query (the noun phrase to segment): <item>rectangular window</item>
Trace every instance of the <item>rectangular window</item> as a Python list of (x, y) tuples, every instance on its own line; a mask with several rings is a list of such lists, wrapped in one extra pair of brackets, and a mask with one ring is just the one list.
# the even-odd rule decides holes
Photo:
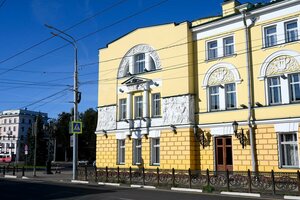
[(279, 134), (279, 143), (280, 159), (280, 163), (281, 167), (297, 167), (299, 166), (298, 153), (298, 149), (297, 134), (295, 133), (281, 133), (283, 134)]
[(126, 99), (120, 99), (119, 102), (119, 110), (120, 108), (119, 113), (119, 119), (122, 120), (126, 119), (127, 113), (126, 114), (127, 108)]
[(209, 87), (209, 91), (210, 103), (210, 110), (215, 111), (213, 110), (218, 110), (220, 109), (219, 94), (219, 86), (211, 86), (213, 87)]
[(142, 164), (142, 143), (141, 139), (133, 139), (133, 163), (134, 165), (138, 165)]
[(277, 44), (277, 33), (276, 26), (272, 26), (270, 27), (266, 27), (264, 31), (265, 35), (265, 47), (269, 47), (273, 46)]
[(285, 23), (285, 36), (286, 36), (285, 38), (286, 42), (290, 42), (298, 40), (298, 28), (297, 21), (293, 21)]
[(280, 77), (270, 77), (272, 78), (268, 78), (269, 95), (269, 104), (280, 104), (281, 102), (281, 92)]
[(143, 97), (141, 96), (136, 96), (135, 99), (135, 118), (141, 118), (143, 115)]
[(234, 54), (234, 43), (233, 36), (229, 37), (223, 39), (224, 52), (224, 56), (229, 56)]
[(229, 109), (236, 108), (236, 87), (235, 83), (230, 83), (232, 84), (227, 84), (225, 85), (226, 97), (226, 109)]
[(117, 159), (118, 157), (117, 163), (120, 164), (125, 164), (125, 139), (121, 139), (123, 140), (117, 140), (118, 150), (117, 154), (118, 153)]
[(152, 94), (152, 116), (157, 117), (155, 116), (160, 116), (161, 114), (161, 106), (160, 93), (155, 93), (157, 94)]
[(135, 71), (134, 69), (135, 74), (139, 73), (143, 73), (145, 68), (145, 55), (146, 54), (143, 53), (135, 55)]
[(159, 165), (160, 163), (160, 138), (152, 138), (151, 141), (151, 164), (154, 165)]
[(295, 102), (300, 101), (300, 74), (293, 74), (289, 75), (290, 88), (290, 92), (291, 102)]
[(208, 59), (211, 60), (209, 59), (214, 59), (218, 57), (218, 52), (217, 41), (212, 41), (207, 43), (208, 49)]

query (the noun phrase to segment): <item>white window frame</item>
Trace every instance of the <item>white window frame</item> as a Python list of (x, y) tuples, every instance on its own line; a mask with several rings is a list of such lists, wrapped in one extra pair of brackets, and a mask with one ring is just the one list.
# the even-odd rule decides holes
[[(221, 87), (219, 86), (211, 86), (208, 88), (209, 94), (209, 105), (210, 111), (215, 111), (220, 110), (220, 91)], [(212, 108), (212, 95), (213, 97), (217, 96), (218, 106), (217, 110), (216, 108)], [(217, 88), (218, 90), (218, 92), (212, 93), (212, 88)]]
[[(135, 55), (134, 56), (134, 74), (144, 73), (143, 72), (145, 71), (146, 65), (146, 57), (145, 53), (139, 53)], [(141, 59), (138, 57), (143, 56), (143, 59)]]
[[(143, 116), (143, 96), (135, 96), (135, 117), (136, 119), (144, 117)], [(140, 111), (142, 112), (139, 112)]]
[(133, 165), (141, 165), (143, 161), (142, 160), (142, 139), (140, 138), (136, 139), (133, 139)]
[[(296, 73), (293, 73), (285, 74), (274, 76), (269, 76), (265, 78), (265, 82), (266, 100), (266, 105), (275, 105), (286, 104), (298, 102), (300, 101), (294, 101), (292, 98), (291, 84), (290, 79), (291, 75), (295, 74), (299, 74), (300, 77), (300, 72)], [(277, 103), (271, 103), (271, 99), (269, 84), (269, 79), (274, 77), (278, 77), (280, 80), (280, 84), (281, 102)], [(294, 84), (300, 84), (299, 82), (298, 82)]]
[(117, 163), (118, 165), (122, 165), (125, 164), (126, 154), (126, 143), (125, 139), (118, 139), (117, 142), (118, 147), (117, 158)]
[(151, 149), (151, 156), (150, 161), (151, 165), (159, 166), (160, 164), (160, 139), (159, 137), (157, 138), (151, 138), (151, 143), (150, 141)]
[(152, 117), (160, 117), (161, 115), (161, 97), (160, 93), (155, 93), (153, 94), (152, 95)]
[[(213, 60), (218, 59), (224, 57), (231, 56), (235, 55), (235, 38), (233, 34), (229, 35), (228, 35), (221, 37), (217, 38), (207, 41), (206, 42), (206, 60)], [(231, 54), (226, 54), (225, 51), (226, 46), (225, 44), (225, 40), (229, 38), (232, 38), (233, 41), (234, 42), (229, 45), (232, 46), (233, 49), (233, 53)], [(209, 44), (213, 42), (216, 42), (217, 44), (216, 50), (217, 54), (217, 56), (213, 58), (211, 58), (209, 53), (210, 51)]]
[[(237, 83), (233, 82), (235, 83), (228, 83), (220, 85), (210, 86), (207, 87), (208, 111), (210, 112), (217, 111), (228, 110), (232, 110), (237, 108), (238, 102)], [(235, 103), (236, 103), (235, 107), (230, 107), (232, 108), (227, 107), (227, 97), (226, 92), (227, 94), (226, 87), (226, 86), (230, 84), (235, 84), (235, 91), (233, 91), (235, 94)], [(219, 109), (212, 109), (211, 104), (211, 91), (210, 93), (211, 87), (218, 87), (219, 89), (219, 94), (218, 92), (219, 100)]]
[[(213, 41), (208, 41), (207, 44), (207, 60), (211, 60), (216, 59), (219, 57), (218, 48), (218, 41), (216, 40), (211, 40)], [(211, 43), (216, 43), (216, 47), (212, 48), (210, 48), (210, 44), (213, 44)], [(214, 52), (216, 55), (212, 57), (211, 55), (211, 51), (215, 51)]]
[(127, 116), (127, 99), (125, 98), (121, 99), (119, 101), (119, 119), (121, 120), (125, 120)]
[[(280, 44), (280, 39), (278, 43), (278, 28), (276, 24), (274, 25), (264, 27), (264, 47), (268, 48), (269, 47), (276, 46), (279, 42)], [(275, 28), (276, 32), (272, 34), (269, 34), (268, 36), (267, 31), (268, 29), (272, 29), (270, 28)], [(269, 40), (268, 38), (270, 37), (271, 38), (273, 35), (275, 38), (275, 40), (274, 45), (272, 42), (270, 45)]]
[[(286, 43), (291, 42), (297, 41), (299, 38), (299, 33), (298, 28), (299, 30), (299, 24), (297, 20), (290, 20), (292, 21), (288, 21), (284, 23), (285, 37), (285, 41)], [(288, 31), (287, 27), (289, 23), (290, 24), (292, 23), (296, 23), (297, 25), (297, 27), (290, 31)], [(289, 32), (291, 32), (293, 31), (297, 32), (296, 33), (295, 39), (291, 40), (290, 40), (289, 36)]]
[[(237, 108), (237, 87), (236, 89), (237, 85), (234, 83), (228, 83), (230, 84), (225, 84), (225, 102), (226, 110), (235, 109)], [(235, 98), (235, 103), (234, 107), (229, 107), (228, 104), (229, 102), (227, 97), (229, 97), (227, 96), (232, 94), (234, 94)], [(227, 90), (227, 86), (229, 85), (234, 85), (234, 90), (230, 91)]]
[[(267, 80), (268, 97), (269, 95), (268, 104), (270, 105), (274, 105), (281, 104), (283, 100), (282, 99), (282, 83), (281, 79), (283, 79), (279, 76), (271, 76), (273, 77), (268, 77)], [(278, 89), (279, 87), (279, 102), (275, 102), (274, 99), (275, 101), (275, 96), (274, 94), (270, 95), (272, 94), (270, 93), (274, 93), (274, 87), (276, 90), (276, 88)], [(275, 79), (279, 80), (279, 84), (275, 85), (271, 85), (271, 79)]]
[[(281, 133), (277, 133), (278, 139), (278, 147), (279, 163), (279, 167), (282, 168), (299, 168), (299, 151), (298, 136), (297, 132), (279, 132)], [(294, 155), (294, 159), (295, 165), (286, 165), (287, 159), (287, 155), (283, 156), (284, 151), (283, 153), (282, 146), (284, 145), (285, 150), (287, 145), (293, 145), (294, 147), (294, 152), (295, 150), (297, 151)], [(292, 134), (294, 135), (293, 138), (297, 140), (291, 141), (284, 141), (283, 143), (281, 135), (282, 136), (288, 134)], [(282, 160), (285, 158), (285, 161)], [(285, 152), (286, 154), (286, 149)]]
[[(298, 85), (300, 89), (300, 73), (293, 73), (288, 75), (289, 83), (290, 101), (290, 102), (294, 103), (292, 102), (299, 102), (300, 100), (295, 100), (294, 96), (293, 98), (293, 93), (296, 94), (295, 84), (296, 85)], [(291, 80), (293, 75), (298, 75), (299, 79), (298, 82), (292, 82), (292, 80)]]
[[(229, 36), (224, 38), (223, 39), (223, 56), (226, 56), (224, 57), (234, 55), (235, 52), (234, 47), (234, 38), (233, 36)], [(226, 44), (226, 41), (230, 39), (232, 39), (232, 43)], [(232, 52), (230, 53), (227, 52), (227, 48), (228, 46), (231, 50), (232, 47)]]
[(291, 42), (295, 42), (293, 41), (288, 41), (287, 35), (286, 30), (287, 32), (287, 24), (294, 22), (298, 23), (297, 24), (297, 29), (296, 27), (297, 33), (297, 40), (294, 41), (299, 41), (300, 35), (300, 28), (299, 26), (300, 22), (299, 18), (292, 18), (290, 19), (270, 24), (267, 25), (262, 27), (263, 43), (262, 42), (263, 48), (268, 48), (273, 46), (267, 46), (266, 37), (266, 31), (265, 33), (266, 28), (270, 28), (271, 27), (276, 26), (276, 35), (277, 41), (276, 45), (272, 45), (274, 46), (283, 44)]

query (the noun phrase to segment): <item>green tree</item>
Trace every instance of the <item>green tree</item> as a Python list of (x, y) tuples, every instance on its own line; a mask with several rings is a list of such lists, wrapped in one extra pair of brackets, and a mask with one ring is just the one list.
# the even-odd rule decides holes
[(36, 118), (36, 119), (33, 126), (34, 131), (33, 132), (29, 129), (28, 134), (29, 153), (28, 158), (29, 163), (33, 164), (34, 157), (35, 139), (35, 135), (34, 135), (35, 133), (37, 138), (36, 149), (37, 147), (36, 156), (36, 164), (39, 165), (45, 165), (47, 157), (47, 143), (45, 137), (45, 133), (43, 129), (44, 121), (43, 117), (40, 115), (39, 114)]
[(97, 111), (92, 108), (88, 108), (85, 112), (80, 114), (80, 118), (82, 122), (83, 126), (83, 133), (79, 134), (78, 141), (78, 150), (79, 148), (78, 154), (79, 160), (83, 160), (94, 161), (96, 157), (96, 137), (95, 132), (97, 124)]
[(56, 125), (57, 129), (55, 133), (55, 137), (57, 145), (57, 150), (58, 150), (56, 154), (56, 160), (60, 160), (67, 161), (71, 160), (71, 155), (70, 140), (69, 125), (71, 118), (71, 114), (69, 113), (63, 112), (58, 115), (58, 119), (56, 121)]

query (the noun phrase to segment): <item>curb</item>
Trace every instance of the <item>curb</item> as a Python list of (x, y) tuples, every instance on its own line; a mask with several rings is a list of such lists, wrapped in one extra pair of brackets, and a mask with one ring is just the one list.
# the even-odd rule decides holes
[(286, 196), (285, 194), (284, 199), (296, 200), (300, 200), (300, 196)]
[(195, 192), (202, 193), (202, 190), (200, 189), (194, 189), (182, 188), (178, 188), (172, 187), (171, 190), (176, 191), (180, 191), (191, 192)]
[(135, 188), (139, 188), (152, 189), (156, 189), (156, 187), (154, 186), (140, 185), (130, 185), (130, 187)]
[(84, 184), (88, 184), (89, 182), (90, 181), (85, 181), (75, 180), (71, 180), (71, 183), (77, 183)]
[(120, 186), (120, 184), (118, 183), (110, 183), (98, 182), (98, 185), (102, 185), (113, 186)]
[(23, 179), (30, 179), (28, 177), (22, 176), (24, 177), (20, 177)]
[(13, 178), (13, 179), (17, 178), (17, 176), (11, 175), (5, 175), (4, 178)]
[(226, 195), (241, 196), (256, 197), (261, 197), (261, 195), (256, 193), (247, 193), (233, 192), (221, 192), (220, 194)]

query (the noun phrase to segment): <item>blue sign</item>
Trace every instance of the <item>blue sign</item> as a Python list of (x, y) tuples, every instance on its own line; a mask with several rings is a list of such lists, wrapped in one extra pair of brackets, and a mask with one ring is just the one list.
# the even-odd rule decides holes
[(71, 132), (74, 134), (82, 134), (82, 122), (74, 121), (72, 123), (72, 128)]

